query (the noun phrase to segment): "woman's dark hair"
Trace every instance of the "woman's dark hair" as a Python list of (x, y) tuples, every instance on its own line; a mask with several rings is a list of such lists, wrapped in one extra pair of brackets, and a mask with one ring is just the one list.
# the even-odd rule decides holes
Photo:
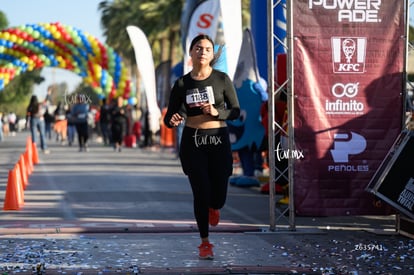
[(36, 95), (32, 95), (28, 108), (28, 112), (30, 112), (33, 116), (33, 114), (37, 114), (39, 110), (39, 104), (38, 99)]
[[(204, 39), (209, 41), (212, 45), (214, 51), (214, 46), (215, 44), (213, 40), (209, 35), (203, 34), (199, 34), (198, 36), (194, 37), (190, 45), (190, 46), (189, 50), (191, 51), (197, 42)], [(223, 45), (220, 45), (218, 49), (214, 54), (214, 56), (210, 64), (212, 66), (217, 62), (221, 55), (222, 51)]]

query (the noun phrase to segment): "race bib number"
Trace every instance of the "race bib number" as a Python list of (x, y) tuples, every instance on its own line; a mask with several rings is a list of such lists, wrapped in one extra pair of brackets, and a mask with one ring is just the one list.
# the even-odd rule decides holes
[(211, 86), (208, 86), (202, 89), (195, 89), (187, 90), (186, 99), (186, 103), (191, 107), (198, 107), (205, 103), (207, 103), (214, 104), (215, 102), (213, 90)]

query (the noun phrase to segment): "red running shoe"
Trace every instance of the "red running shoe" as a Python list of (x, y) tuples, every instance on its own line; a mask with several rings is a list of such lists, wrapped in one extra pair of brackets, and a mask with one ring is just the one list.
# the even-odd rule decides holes
[(199, 251), (199, 258), (205, 260), (210, 260), (214, 259), (213, 249), (214, 245), (207, 241), (208, 242), (202, 242), (199, 247), (198, 245)]
[(212, 226), (217, 226), (219, 222), (220, 218), (220, 211), (217, 209), (209, 208), (209, 224)]

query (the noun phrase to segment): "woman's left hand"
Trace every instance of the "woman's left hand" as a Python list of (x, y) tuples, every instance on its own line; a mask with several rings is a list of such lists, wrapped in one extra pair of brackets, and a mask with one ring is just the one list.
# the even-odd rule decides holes
[(206, 103), (204, 104), (200, 107), (202, 110), (204, 114), (214, 116), (212, 117), (217, 117), (219, 114), (217, 110), (212, 104)]

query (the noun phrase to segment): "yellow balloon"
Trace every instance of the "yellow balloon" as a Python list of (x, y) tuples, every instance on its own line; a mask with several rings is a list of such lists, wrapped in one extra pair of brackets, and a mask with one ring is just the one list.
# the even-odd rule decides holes
[(85, 82), (89, 84), (93, 83), (93, 81), (91, 76), (87, 76), (89, 77), (84, 78)]
[(16, 35), (13, 34), (11, 35), (9, 40), (14, 43), (18, 40), (17, 39)]
[(21, 59), (22, 62), (28, 63), (29, 62), (29, 58), (27, 56), (23, 56)]
[(52, 32), (52, 35), (56, 38), (54, 39), (58, 39), (58, 41), (61, 37), (61, 33), (56, 30)]
[(55, 25), (48, 25), (49, 30), (52, 32), (52, 33), (57, 31), (57, 29)]
[(66, 61), (62, 59), (62, 60), (63, 61), (59, 62), (59, 66), (63, 68), (67, 67), (66, 66)]

